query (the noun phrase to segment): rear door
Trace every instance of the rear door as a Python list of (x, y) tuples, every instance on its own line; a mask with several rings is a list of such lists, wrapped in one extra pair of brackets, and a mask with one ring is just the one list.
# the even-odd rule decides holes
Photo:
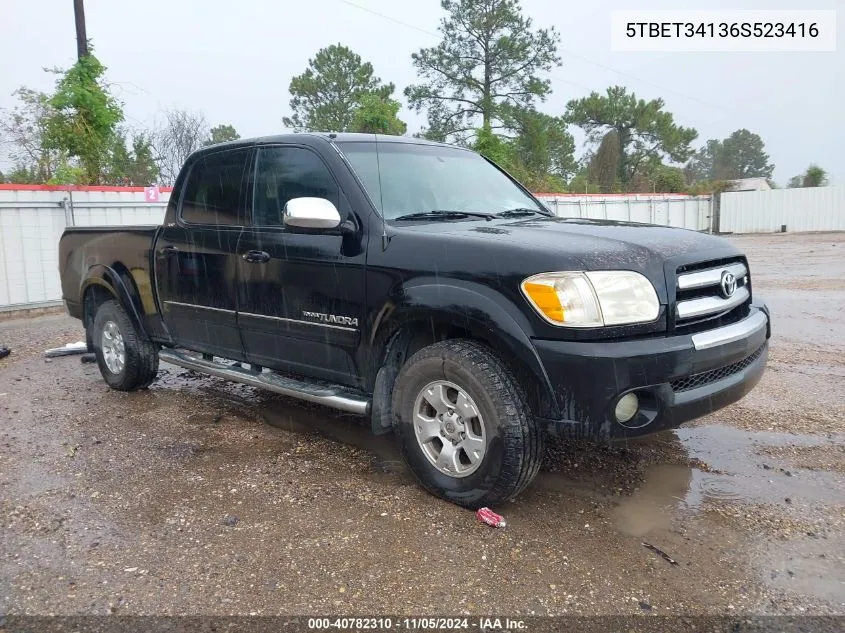
[(244, 230), (239, 245), (239, 321), (247, 358), (252, 363), (350, 385), (356, 384), (355, 351), (360, 341), (364, 312), (365, 252), (361, 236), (343, 236), (338, 230), (320, 231), (293, 228), (283, 225), (283, 209), (288, 200), (300, 197), (324, 197), (336, 206), (343, 221), (351, 215), (350, 205), (328, 167), (316, 152), (304, 146), (281, 145), (258, 147), (250, 186), (253, 199), (253, 225)]
[(163, 317), (171, 335), (178, 345), (194, 350), (242, 360), (243, 350), (236, 317), (238, 241), (249, 216), (246, 209), (244, 182), (251, 152), (249, 147), (210, 153), (198, 158), (191, 167), (178, 204), (176, 222), (164, 226), (156, 243), (156, 281)]

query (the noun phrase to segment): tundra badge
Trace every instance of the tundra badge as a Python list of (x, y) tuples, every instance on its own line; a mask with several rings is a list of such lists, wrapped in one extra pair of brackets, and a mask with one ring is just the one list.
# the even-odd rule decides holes
[(326, 324), (333, 324), (357, 327), (358, 325), (358, 319), (351, 317), (334, 315), (307, 311), (303, 311), (303, 317), (307, 319), (316, 320), (321, 323)]

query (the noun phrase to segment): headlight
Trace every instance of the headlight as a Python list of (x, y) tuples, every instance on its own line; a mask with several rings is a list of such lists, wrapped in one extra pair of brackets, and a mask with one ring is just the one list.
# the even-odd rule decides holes
[(643, 275), (630, 271), (596, 271), (592, 272), (562, 272), (537, 274), (524, 280), (520, 288), (534, 308), (548, 321), (555, 325), (571, 327), (596, 327), (648, 322), (657, 318), (660, 306), (654, 287)]

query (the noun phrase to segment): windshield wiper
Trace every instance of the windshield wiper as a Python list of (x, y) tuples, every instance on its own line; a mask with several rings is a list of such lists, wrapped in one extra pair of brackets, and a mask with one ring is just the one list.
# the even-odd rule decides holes
[(427, 219), (463, 219), (469, 217), (480, 217), (489, 220), (494, 219), (494, 215), (487, 213), (468, 211), (440, 210), (432, 210), (428, 211), (413, 213), (400, 216), (392, 219), (402, 221), (406, 220)]
[(514, 217), (527, 216), (539, 214), (543, 214), (539, 210), (527, 208), (512, 208), (514, 209), (509, 209), (496, 214), (497, 217)]

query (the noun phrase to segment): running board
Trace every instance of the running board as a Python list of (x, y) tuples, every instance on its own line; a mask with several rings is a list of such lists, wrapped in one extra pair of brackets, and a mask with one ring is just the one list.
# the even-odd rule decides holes
[(339, 410), (359, 415), (368, 415), (370, 408), (370, 400), (347, 391), (342, 387), (316, 385), (286, 377), (270, 372), (257, 373), (237, 366), (231, 366), (216, 362), (193, 357), (176, 350), (164, 348), (159, 351), (159, 360), (181, 367), (213, 376), (267, 390), (283, 395), (326, 406)]

